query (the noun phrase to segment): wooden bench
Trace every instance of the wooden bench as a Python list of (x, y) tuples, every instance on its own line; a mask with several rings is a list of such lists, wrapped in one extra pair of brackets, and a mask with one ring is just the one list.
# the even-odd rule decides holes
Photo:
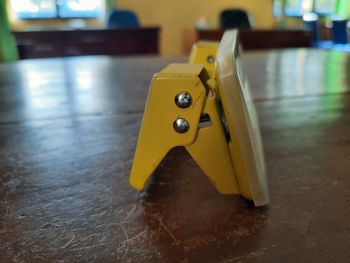
[(65, 30), (26, 31), (19, 31), (13, 32), (18, 46), (20, 57), (22, 59), (52, 57), (79, 56), (90, 55), (122, 55), (159, 54), (159, 37), (160, 29), (157, 27), (149, 28), (123, 29)]
[[(240, 30), (240, 41), (244, 50), (260, 50), (278, 48), (290, 48), (307, 47), (311, 47), (311, 34), (309, 31), (300, 29), (290, 30), (281, 30), (277, 29), (269, 30), (252, 30)], [(197, 40), (215, 40), (219, 41), (222, 36), (224, 31), (220, 30), (197, 30)]]

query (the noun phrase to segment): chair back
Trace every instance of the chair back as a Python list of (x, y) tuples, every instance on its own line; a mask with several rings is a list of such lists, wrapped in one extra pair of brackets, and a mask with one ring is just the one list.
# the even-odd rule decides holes
[(311, 31), (312, 41), (313, 46), (316, 47), (319, 45), (320, 38), (319, 25), (319, 18), (317, 14), (313, 13), (305, 13), (303, 16), (304, 25), (305, 29), (307, 29)]
[(136, 28), (140, 27), (140, 24), (138, 18), (136, 14), (130, 11), (126, 10), (113, 10), (109, 16), (108, 21), (108, 28)]
[(346, 44), (348, 43), (347, 26), (347, 20), (343, 19), (338, 19), (336, 18), (332, 20), (333, 27), (332, 25), (332, 39), (335, 45), (336, 44)]
[(221, 12), (220, 17), (220, 25), (221, 29), (225, 30), (230, 28), (247, 29), (251, 29), (252, 25), (251, 24), (250, 18), (248, 14), (245, 10), (239, 9), (226, 9)]

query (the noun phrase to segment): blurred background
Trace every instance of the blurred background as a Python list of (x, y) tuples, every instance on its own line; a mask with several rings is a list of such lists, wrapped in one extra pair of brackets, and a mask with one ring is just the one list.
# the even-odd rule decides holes
[[(348, 49), (348, 25), (347, 20), (350, 14), (350, 0), (262, 0), (258, 1), (236, 0), (201, 1), (197, 0), (187, 1), (183, 0), (173, 1), (151, 0), (147, 1), (129, 0), (1, 0), (0, 8), (1, 46), (3, 60), (22, 58), (79, 55), (104, 54), (100, 49), (105, 49), (107, 55), (115, 55), (137, 53), (156, 53), (166, 56), (175, 56), (188, 53), (193, 43), (199, 39), (220, 39), (222, 30), (233, 27), (249, 30), (260, 30), (259, 41), (276, 37), (271, 31), (282, 33), (281, 38), (286, 38), (285, 44), (278, 44), (282, 47), (288, 47), (288, 38), (295, 39), (305, 35), (301, 30), (310, 32), (311, 46), (330, 49), (335, 48)], [(123, 46), (129, 46), (129, 51), (118, 50), (113, 46), (118, 46), (117, 39), (130, 38), (129, 44), (119, 44)], [(148, 42), (154, 47), (141, 51), (139, 46), (132, 51), (130, 46), (132, 42), (143, 42), (144, 49)], [(253, 42), (257, 39), (256, 35), (242, 37), (245, 43)], [(152, 35), (156, 40), (139, 38), (131, 36), (143, 34)], [(140, 29), (126, 35), (121, 34), (120, 29)], [(58, 42), (68, 42), (70, 46), (58, 45)], [(159, 29), (155, 31), (141, 31), (148, 28)], [(15, 49), (10, 46), (16, 45), (19, 54), (15, 54)], [(81, 33), (67, 32), (80, 29)], [(45, 34), (37, 35), (44, 30)], [(118, 29), (119, 33), (111, 29)], [(293, 34), (288, 36), (288, 32)], [(299, 34), (295, 35), (297, 30)]]

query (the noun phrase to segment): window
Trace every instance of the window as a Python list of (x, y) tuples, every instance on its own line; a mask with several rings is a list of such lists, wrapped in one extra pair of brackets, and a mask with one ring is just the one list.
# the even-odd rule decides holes
[(273, 3), (273, 11), (274, 15), (278, 17), (282, 15), (281, 13), (283, 9), (283, 1), (281, 0), (274, 0)]
[(56, 6), (55, 1), (51, 0), (46, 0), (42, 1), (38, 0), (12, 0), (11, 3), (12, 10), (16, 17), (21, 19), (30, 18), (53, 18), (57, 16)]
[(348, 0), (274, 0), (274, 15), (279, 17), (282, 13), (283, 8), (286, 16), (302, 16), (303, 13), (313, 12), (317, 13), (321, 15), (330, 15), (335, 13), (338, 2), (345, 1), (350, 1)]
[(333, 13), (336, 11), (336, 7), (337, 1), (335, 0), (317, 0), (315, 3), (315, 8), (314, 6), (315, 12), (322, 14), (328, 14)]
[(63, 18), (70, 17), (97, 17), (101, 15), (102, 11), (102, 1), (100, 0), (66, 0), (64, 1), (59, 1), (62, 2), (58, 5), (59, 17), (65, 17)]
[(300, 15), (300, 13), (302, 9), (302, 0), (288, 0), (287, 2), (286, 0), (285, 11), (286, 9), (286, 14), (291, 15)]
[(11, 0), (11, 8), (13, 13), (17, 18), (22, 19), (29, 19), (62, 18), (95, 18), (101, 16), (103, 13), (103, 0)]

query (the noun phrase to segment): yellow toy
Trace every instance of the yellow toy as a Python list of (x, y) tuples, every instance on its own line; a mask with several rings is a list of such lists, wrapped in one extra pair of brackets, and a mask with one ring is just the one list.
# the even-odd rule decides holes
[(246, 198), (253, 201), (256, 206), (266, 205), (269, 201), (265, 167), (259, 130), (254, 108), (250, 98), (249, 89), (240, 66), (237, 39), (237, 31), (226, 31), (220, 44), (213, 42), (201, 42), (194, 46), (190, 56), (190, 63), (184, 64), (171, 64), (153, 77), (141, 127), (130, 178), (130, 184), (138, 190), (143, 190), (153, 172), (168, 152), (176, 146), (184, 146), (221, 194), (240, 194)]

